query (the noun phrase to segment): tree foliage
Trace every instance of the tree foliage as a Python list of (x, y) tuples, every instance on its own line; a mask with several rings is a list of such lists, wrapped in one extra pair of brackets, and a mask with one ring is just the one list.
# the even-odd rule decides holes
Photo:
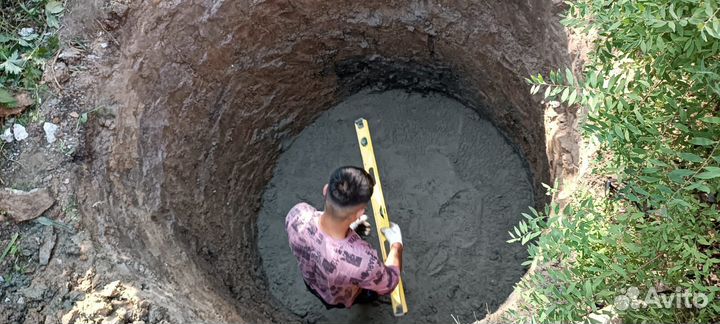
[(534, 212), (511, 233), (513, 240), (529, 245), (531, 260), (547, 265), (547, 270), (533, 275), (518, 285), (533, 311), (533, 320), (568, 322), (580, 320), (590, 313), (610, 305), (630, 287), (638, 287), (641, 292), (665, 287), (705, 294), (709, 299), (708, 305), (701, 308), (647, 306), (623, 310), (620, 315), (628, 322), (709, 322), (720, 318), (720, 218), (717, 201), (720, 188), (720, 38), (719, 4), (717, 0), (582, 0), (570, 3), (563, 24), (595, 39), (593, 49), (579, 79), (568, 69), (530, 77), (531, 93), (541, 93), (558, 104), (579, 105), (589, 112), (583, 127), (584, 137), (600, 144), (594, 176), (614, 179), (607, 183), (606, 197), (600, 199), (581, 190), (563, 210), (553, 203), (542, 213)]

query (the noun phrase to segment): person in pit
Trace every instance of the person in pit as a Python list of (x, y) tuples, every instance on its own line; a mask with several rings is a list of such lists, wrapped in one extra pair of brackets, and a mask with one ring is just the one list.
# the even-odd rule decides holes
[(398, 284), (402, 267), (402, 254), (403, 248), (400, 227), (392, 222), (390, 227), (381, 229), (390, 245), (387, 261), (383, 263), (375, 249), (358, 234), (369, 235), (370, 228), (365, 211), (372, 194), (375, 181), (365, 170), (350, 165), (336, 169), (323, 189), (324, 203), (324, 211), (319, 211), (306, 203), (299, 203), (290, 210), (285, 219), (285, 226), (291, 250), (297, 260), (300, 271), (308, 290), (318, 298), (328, 308), (349, 308), (354, 304), (367, 303), (377, 299), (378, 295), (390, 294)]

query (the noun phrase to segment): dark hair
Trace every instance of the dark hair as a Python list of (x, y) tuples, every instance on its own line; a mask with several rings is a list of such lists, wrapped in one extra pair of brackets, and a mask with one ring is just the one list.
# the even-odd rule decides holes
[(369, 202), (372, 195), (375, 181), (364, 169), (352, 166), (344, 166), (335, 170), (331, 175), (328, 184), (328, 199), (339, 207), (349, 207)]

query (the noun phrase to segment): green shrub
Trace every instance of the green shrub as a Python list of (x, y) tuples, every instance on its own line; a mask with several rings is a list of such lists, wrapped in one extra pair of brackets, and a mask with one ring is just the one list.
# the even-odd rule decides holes
[(606, 195), (590, 194), (591, 187), (579, 190), (563, 210), (553, 203), (542, 213), (534, 212), (516, 227), (510, 241), (529, 244), (530, 259), (544, 267), (517, 286), (528, 302), (524, 306), (529, 312), (518, 312), (516, 320), (567, 322), (582, 320), (588, 314), (622, 300), (631, 287), (636, 287), (641, 301), (655, 289), (666, 300), (685, 290), (707, 296), (705, 307), (686, 307), (634, 304), (629, 307), (615, 307), (626, 322), (707, 322), (720, 320), (720, 216), (717, 202), (720, 185), (720, 49), (720, 6), (716, 0), (691, 1), (584, 0), (571, 3), (563, 24), (596, 40), (580, 80), (568, 70), (530, 77), (531, 93), (543, 93), (545, 98), (569, 105), (582, 105), (589, 113), (582, 129), (585, 139), (599, 143), (598, 159), (592, 172), (595, 178), (614, 178), (607, 185)]

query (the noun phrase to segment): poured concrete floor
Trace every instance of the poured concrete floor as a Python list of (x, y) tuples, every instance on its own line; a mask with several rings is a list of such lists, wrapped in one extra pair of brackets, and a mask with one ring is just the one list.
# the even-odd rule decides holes
[[(507, 244), (508, 233), (533, 203), (533, 194), (527, 171), (520, 157), (495, 127), (459, 102), (441, 95), (424, 95), (399, 91), (379, 93), (364, 92), (354, 95), (323, 114), (286, 146), (263, 198), (263, 206), (258, 217), (258, 248), (272, 295), (283, 305), (308, 322), (329, 323), (421, 323), (452, 323), (451, 313), (463, 322), (470, 322), (496, 309), (511, 292), (513, 286), (526, 271), (521, 264), (527, 256), (525, 248), (517, 244)], [(294, 204), (304, 201), (322, 209), (322, 188), (333, 170), (340, 165), (362, 165), (352, 122), (361, 116), (369, 121), (390, 218), (401, 226), (405, 247), (403, 277), (409, 309), (405, 317), (398, 319), (392, 316), (389, 304), (357, 305), (350, 310), (327, 310), (304, 286), (283, 227), (285, 215)], [(377, 246), (376, 232), (367, 239)]]

